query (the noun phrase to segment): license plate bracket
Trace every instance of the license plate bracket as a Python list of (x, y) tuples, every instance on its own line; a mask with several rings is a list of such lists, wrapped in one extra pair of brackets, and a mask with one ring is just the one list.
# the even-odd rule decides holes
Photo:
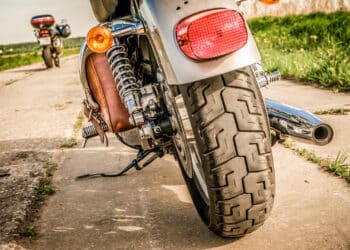
[(51, 38), (49, 37), (41, 37), (43, 38), (39, 38), (39, 44), (42, 45), (51, 45)]

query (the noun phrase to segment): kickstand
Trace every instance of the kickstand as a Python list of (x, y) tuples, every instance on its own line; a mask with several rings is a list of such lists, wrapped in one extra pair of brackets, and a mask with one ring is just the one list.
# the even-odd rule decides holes
[[(159, 149), (147, 150), (145, 151), (141, 149), (138, 152), (136, 159), (135, 159), (123, 169), (120, 171), (116, 173), (91, 173), (78, 176), (74, 179), (79, 180), (92, 177), (116, 177), (121, 176), (125, 173), (129, 171), (130, 169), (134, 168), (138, 171), (140, 171), (151, 163), (158, 158), (160, 158), (164, 156), (164, 154), (163, 150)], [(140, 167), (139, 162), (149, 155), (151, 153), (155, 153), (151, 157), (144, 162)]]

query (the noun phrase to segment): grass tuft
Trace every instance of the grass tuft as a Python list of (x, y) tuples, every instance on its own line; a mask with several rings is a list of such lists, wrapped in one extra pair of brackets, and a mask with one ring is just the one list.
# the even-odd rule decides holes
[(37, 233), (35, 229), (34, 230), (34, 226), (31, 226), (27, 228), (26, 229), (21, 231), (20, 233), (19, 231), (19, 235), (23, 237), (33, 237), (37, 236)]
[(304, 148), (298, 148), (293, 142), (289, 140), (286, 140), (282, 142), (283, 146), (292, 150), (302, 157), (308, 161), (312, 162), (329, 171), (335, 174), (336, 175), (340, 176), (347, 180), (349, 183), (350, 181), (350, 165), (346, 163), (347, 157), (346, 153), (342, 152), (339, 152), (336, 157), (335, 160), (331, 161), (329, 159), (325, 159), (316, 155), (314, 152), (310, 152), (310, 151)]
[(45, 161), (46, 166), (47, 168), (46, 172), (46, 176), (42, 177), (39, 181), (39, 184), (34, 188), (37, 194), (37, 196), (39, 200), (43, 200), (45, 196), (49, 196), (54, 194), (56, 192), (55, 191), (51, 186), (52, 177), (54, 172), (57, 168), (57, 163), (56, 163), (52, 161)]
[(339, 152), (337, 155), (336, 159), (328, 164), (327, 167), (329, 171), (333, 172), (337, 175), (339, 176), (343, 176), (345, 178), (349, 181), (350, 181), (350, 165), (346, 164), (345, 161), (347, 160), (347, 156), (345, 153)]
[(72, 148), (74, 147), (78, 144), (76, 139), (74, 138), (70, 138), (69, 140), (65, 142), (60, 145), (60, 148)]
[(51, 186), (51, 178), (47, 177), (44, 177), (40, 179), (39, 184), (36, 188), (35, 186), (35, 190), (39, 196), (39, 198), (43, 198), (45, 196), (53, 195), (55, 192)]
[(78, 143), (77, 139), (78, 135), (79, 132), (83, 124), (84, 116), (83, 112), (80, 112), (77, 117), (76, 121), (73, 126), (73, 131), (70, 139), (69, 139), (58, 147), (62, 148), (70, 148), (75, 147)]
[(333, 109), (326, 110), (322, 110), (314, 112), (314, 114), (319, 115), (346, 115), (350, 112), (350, 108), (331, 108)]

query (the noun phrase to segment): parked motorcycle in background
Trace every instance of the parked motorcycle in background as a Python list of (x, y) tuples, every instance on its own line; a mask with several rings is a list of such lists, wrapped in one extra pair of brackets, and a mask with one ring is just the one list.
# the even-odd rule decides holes
[(34, 33), (39, 43), (42, 48), (42, 56), (44, 61), (47, 68), (52, 68), (54, 64), (58, 68), (60, 65), (60, 56), (62, 55), (63, 47), (62, 38), (67, 38), (71, 33), (70, 26), (65, 22), (67, 21), (63, 19), (60, 24), (55, 24), (55, 18), (51, 15), (39, 15), (31, 18), (31, 23), (34, 28)]
[[(288, 108), (270, 101), (268, 114), (260, 88), (279, 78), (279, 73), (266, 74), (262, 68), (260, 55), (246, 22), (238, 6), (241, 1), (225, 0), (127, 0), (90, 0), (95, 15), (100, 24), (89, 31), (80, 53), (80, 74), (86, 97), (83, 110), (93, 125), (83, 128), (83, 137), (87, 139), (99, 135), (102, 142), (108, 143), (106, 132), (112, 132), (124, 144), (139, 151), (136, 159), (119, 173), (111, 174), (102, 173), (81, 175), (78, 179), (94, 176), (108, 177), (121, 175), (133, 167), (140, 170), (158, 157), (168, 154), (173, 154), (179, 165), (196, 209), (204, 222), (211, 230), (224, 237), (238, 237), (253, 231), (262, 225), (271, 211), (275, 194), (275, 176), (271, 148), (271, 133), (269, 119), (273, 119), (276, 131), (280, 128), (290, 134), (314, 137), (322, 135), (325, 145), (331, 139), (321, 121), (309, 122), (308, 117), (301, 119), (300, 113), (288, 115)], [(260, 0), (268, 4), (277, 0)], [(322, 132), (315, 133), (319, 126), (323, 128)]]

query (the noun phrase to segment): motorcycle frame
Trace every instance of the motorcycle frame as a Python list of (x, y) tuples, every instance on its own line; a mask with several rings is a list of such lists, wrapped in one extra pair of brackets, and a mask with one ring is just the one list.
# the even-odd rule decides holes
[[(175, 28), (178, 22), (184, 18), (199, 12), (211, 9), (224, 8), (234, 10), (239, 12), (243, 15), (234, 0), (190, 0), (186, 1), (180, 0), (131, 0), (131, 18), (124, 18), (116, 19), (110, 22), (99, 24), (110, 28), (114, 37), (119, 37), (133, 34), (146, 35), (154, 52), (158, 65), (159, 69), (166, 79), (167, 84), (172, 85), (184, 84), (197, 81), (226, 73), (236, 69), (261, 62), (261, 58), (254, 39), (246, 22), (246, 27), (248, 34), (248, 38), (247, 42), (242, 48), (235, 52), (225, 56), (211, 60), (200, 62), (192, 60), (185, 56), (178, 46), (175, 37)], [(92, 52), (84, 42), (81, 48), (80, 57), (80, 72), (81, 80), (87, 93), (87, 97), (93, 108), (97, 108), (97, 105), (89, 95), (90, 91), (86, 80), (85, 63), (87, 58)]]
[[(61, 56), (62, 52), (63, 45), (62, 44), (62, 39), (56, 34), (58, 33), (53, 34), (53, 35), (49, 33), (49, 37), (51, 42), (49, 45), (40, 45), (39, 39), (41, 38), (39, 33), (39, 29), (35, 29), (34, 32), (35, 35), (37, 39), (37, 41), (42, 48), (50, 47), (50, 50), (55, 50), (57, 57)], [(59, 46), (61, 47), (61, 51), (59, 53), (54, 45), (55, 40), (59, 40)]]

